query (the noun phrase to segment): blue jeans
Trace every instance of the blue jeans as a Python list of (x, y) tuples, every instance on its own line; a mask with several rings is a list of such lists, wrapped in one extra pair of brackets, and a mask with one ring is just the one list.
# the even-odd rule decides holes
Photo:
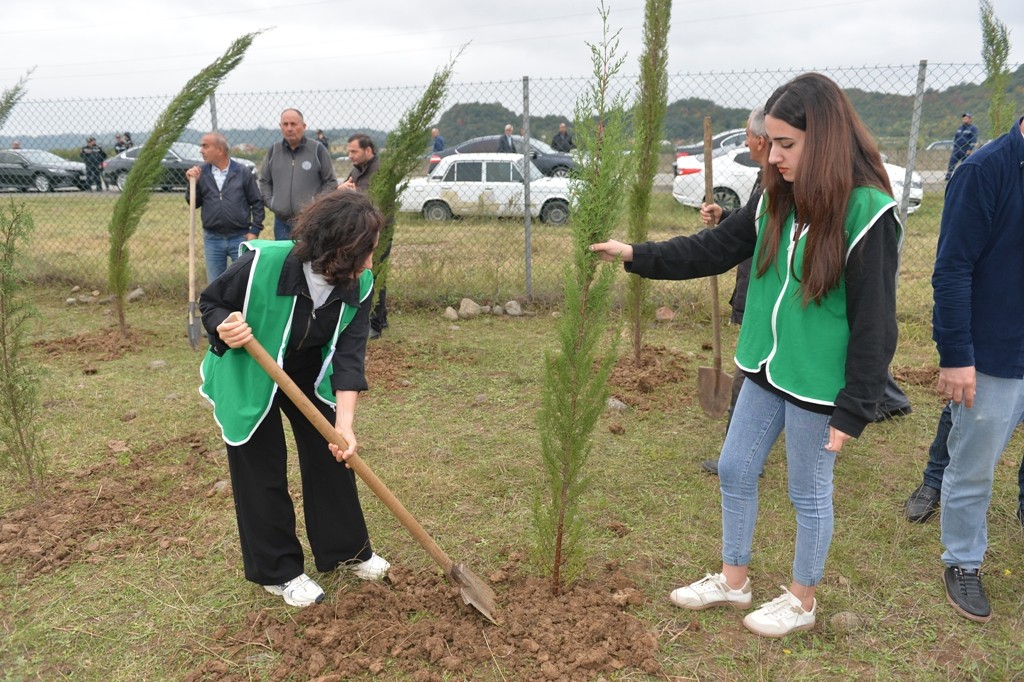
[(278, 218), (275, 214), (274, 221), (274, 238), (277, 240), (286, 240), (291, 238), (292, 227), (290, 221), (285, 220)]
[(829, 434), (829, 416), (801, 409), (750, 381), (745, 381), (742, 385), (719, 461), (719, 473), (722, 502), (723, 543), (722, 560), (727, 565), (746, 566), (750, 563), (752, 542), (758, 511), (758, 491), (759, 475), (771, 449), (781, 433), (785, 430), (788, 486), (789, 497), (796, 511), (797, 529), (792, 578), (801, 585), (814, 586), (820, 582), (833, 531), (833, 472), (835, 454), (825, 449)]
[(228, 261), (233, 262), (238, 257), (240, 244), (246, 240), (247, 232), (240, 232), (229, 236), (204, 230), (204, 251), (208, 282), (211, 282), (222, 274), (227, 269)]
[[(923, 474), (923, 483), (937, 490), (941, 490), (944, 472), (949, 462), (948, 439), (952, 426), (951, 401), (943, 408), (936, 430), (935, 438), (929, 448), (929, 458)], [(1022, 458), (1018, 473), (1018, 506), (1024, 508), (1024, 456)]]
[(941, 541), (945, 548), (942, 559), (947, 566), (958, 566), (966, 570), (980, 569), (987, 547), (987, 513), (991, 498), (995, 467), (1024, 411), (1024, 380), (999, 378), (977, 372), (977, 386), (973, 407), (969, 409), (954, 403), (951, 408), (952, 424), (948, 439), (949, 463), (944, 473), (940, 502)]

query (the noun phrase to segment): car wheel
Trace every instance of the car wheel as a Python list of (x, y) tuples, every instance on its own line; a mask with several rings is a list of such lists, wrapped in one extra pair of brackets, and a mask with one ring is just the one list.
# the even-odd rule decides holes
[(555, 225), (561, 225), (566, 223), (569, 218), (569, 207), (567, 203), (559, 200), (551, 201), (544, 205), (541, 211), (540, 216), (543, 222)]
[(44, 174), (40, 173), (33, 178), (33, 185), (38, 192), (49, 192), (53, 191), (52, 183), (48, 177)]
[(716, 187), (713, 191), (714, 202), (720, 206), (723, 210), (732, 211), (739, 209), (742, 205), (739, 196), (732, 189), (721, 187)]
[(128, 174), (126, 171), (118, 172), (115, 178), (115, 183), (120, 191), (124, 191), (127, 180)]
[(423, 208), (423, 215), (426, 220), (438, 222), (452, 219), (453, 215), (448, 205), (440, 201), (431, 201)]
[(568, 178), (570, 175), (570, 168), (562, 166), (559, 166), (552, 169), (550, 173), (550, 177), (564, 178)]

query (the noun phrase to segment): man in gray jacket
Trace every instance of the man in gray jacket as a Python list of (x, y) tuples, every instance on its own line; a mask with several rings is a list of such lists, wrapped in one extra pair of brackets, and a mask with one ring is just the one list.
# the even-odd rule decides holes
[(271, 146), (264, 160), (260, 173), (259, 185), (265, 204), (274, 214), (274, 235), (277, 240), (290, 239), (292, 219), (319, 193), (336, 189), (338, 185), (330, 156), (326, 147), (304, 136), (306, 127), (301, 111), (290, 107), (281, 113), (280, 128), (283, 139)]

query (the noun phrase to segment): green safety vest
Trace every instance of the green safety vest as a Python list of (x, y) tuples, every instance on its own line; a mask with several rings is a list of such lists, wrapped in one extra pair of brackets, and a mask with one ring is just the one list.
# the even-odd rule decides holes
[[(832, 405), (844, 385), (847, 351), (850, 333), (846, 307), (845, 277), (817, 303), (811, 301), (804, 307), (798, 277), (802, 276), (803, 258), (807, 232), (814, 226), (804, 229), (799, 240), (794, 242), (794, 216), (791, 212), (783, 228), (782, 239), (776, 261), (762, 276), (756, 275), (756, 264), (749, 283), (743, 322), (737, 346), (735, 362), (744, 371), (757, 374), (764, 366), (769, 384), (798, 399), (811, 404)], [(885, 212), (897, 205), (892, 197), (875, 188), (857, 187), (851, 194), (845, 223), (847, 260), (852, 249)], [(764, 228), (769, 216), (759, 205), (758, 236), (752, 263), (758, 263), (763, 244)], [(765, 193), (761, 201), (768, 201)]]
[[(213, 404), (215, 420), (221, 428), (224, 441), (231, 445), (241, 445), (249, 440), (270, 409), (277, 387), (273, 381), (244, 348), (229, 349), (219, 356), (208, 350), (200, 369), (202, 384), (199, 392)], [(253, 240), (241, 243), (242, 249), (255, 251), (242, 313), (260, 344), (283, 367), (284, 355), (291, 330), (296, 296), (281, 296), (277, 294), (278, 281), (286, 258), (294, 246), (292, 241)], [(332, 361), (338, 337), (355, 316), (358, 308), (342, 303), (338, 323), (329, 345), (322, 349), (322, 365), (316, 381), (316, 397), (331, 405), (335, 405), (335, 396), (331, 387)], [(364, 270), (359, 277), (359, 301), (364, 301), (372, 290), (373, 278), (371, 270)]]

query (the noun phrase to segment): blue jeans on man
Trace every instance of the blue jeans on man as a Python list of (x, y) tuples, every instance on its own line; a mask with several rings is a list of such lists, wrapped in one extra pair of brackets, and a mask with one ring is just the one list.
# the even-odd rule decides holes
[(233, 263), (239, 254), (239, 247), (247, 238), (247, 232), (238, 232), (232, 235), (226, 235), (207, 230), (203, 230), (204, 242), (204, 251), (208, 283), (220, 276), (227, 268), (229, 261)]
[(275, 213), (274, 220), (274, 236), (275, 240), (284, 240), (291, 239), (292, 226), (289, 220), (280, 219)]
[(832, 495), (835, 454), (825, 449), (829, 439), (829, 415), (810, 412), (788, 402), (751, 381), (743, 381), (719, 461), (719, 472), (722, 502), (723, 548), (722, 557), (724, 563), (736, 566), (749, 565), (755, 525), (758, 513), (758, 479), (771, 448), (785, 430), (788, 488), (789, 496), (796, 512), (797, 528), (792, 578), (800, 585), (816, 586), (823, 577), (825, 562), (833, 534), (834, 518)]

